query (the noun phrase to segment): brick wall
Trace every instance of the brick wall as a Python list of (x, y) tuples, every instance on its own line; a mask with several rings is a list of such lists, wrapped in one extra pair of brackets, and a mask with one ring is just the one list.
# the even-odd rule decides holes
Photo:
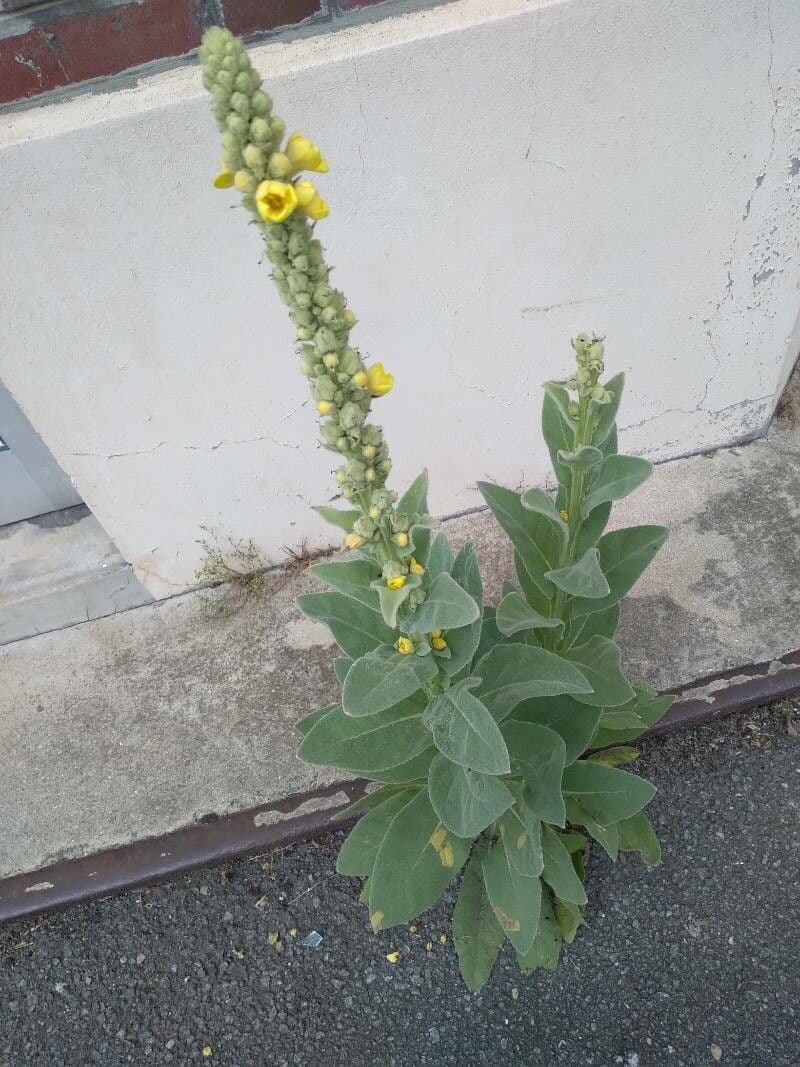
[(151, 61), (185, 55), (197, 47), (204, 29), (213, 24), (224, 24), (239, 35), (270, 33), (294, 27), (318, 27), (322, 32), (362, 9), (374, 9), (374, 16), (388, 15), (409, 5), (401, 0), (0, 0), (0, 105), (40, 95), (54, 89), (99, 77), (111, 75)]

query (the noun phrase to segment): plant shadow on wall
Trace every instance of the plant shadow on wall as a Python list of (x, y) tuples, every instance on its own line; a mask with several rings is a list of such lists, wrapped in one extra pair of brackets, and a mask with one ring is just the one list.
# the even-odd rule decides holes
[(512, 943), (523, 971), (555, 967), (563, 944), (573, 941), (583, 921), (585, 863), (590, 837), (615, 860), (620, 850), (639, 851), (647, 863), (659, 863), (661, 849), (643, 810), (655, 791), (647, 781), (620, 768), (638, 758), (630, 742), (663, 715), (672, 701), (643, 684), (633, 686), (623, 677), (615, 635), (621, 602), (665, 541), (664, 527), (641, 526), (604, 533), (613, 502), (635, 490), (651, 473), (648, 461), (617, 453), (616, 417), (624, 382), (621, 374), (601, 385), (605, 348), (593, 335), (573, 339), (576, 367), (567, 381), (546, 383), (541, 425), (559, 485), (555, 496), (535, 488), (521, 493), (484, 482), (478, 488), (515, 548), (515, 575), (495, 608), (484, 603), (478, 560), (470, 544), (455, 555), (427, 509), (425, 472), (400, 496), (385, 485), (392, 465), (381, 428), (368, 421), (373, 401), (389, 392), (394, 381), (379, 362), (368, 367), (348, 337), (356, 321), (342, 294), (329, 286), (330, 271), (313, 225), (328, 215), (328, 205), (304, 172), (329, 169), (318, 147), (300, 133), (288, 137), (239, 40), (217, 27), (206, 34), (201, 50), (205, 80), (223, 139), (223, 162), (216, 186), (236, 187), (263, 233), (273, 278), (297, 328), (300, 362), (320, 414), (323, 444), (342, 459), (335, 476), (345, 508), (320, 507), (319, 514), (342, 529), (349, 557), (310, 568), (330, 589), (298, 598), (302, 612), (327, 624), (342, 652), (333, 664), (342, 688), (339, 702), (312, 712), (299, 725), (302, 759), (367, 777), (378, 786), (347, 813), (364, 812), (337, 858), (339, 873), (363, 878), (362, 896), (375, 931), (410, 920), (432, 905), (455, 877), (462, 876), (452, 930), (463, 976), (473, 991), (484, 985), (505, 938)]

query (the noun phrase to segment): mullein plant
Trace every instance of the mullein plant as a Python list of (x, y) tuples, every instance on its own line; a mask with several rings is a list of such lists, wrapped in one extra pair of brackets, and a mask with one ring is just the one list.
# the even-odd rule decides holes
[(342, 652), (333, 662), (342, 695), (299, 722), (301, 759), (371, 779), (376, 787), (339, 817), (361, 814), (338, 857), (337, 871), (363, 879), (361, 894), (375, 932), (409, 921), (431, 906), (460, 875), (452, 932), (463, 976), (473, 991), (484, 984), (507, 938), (523, 971), (556, 966), (562, 946), (576, 938), (587, 901), (583, 880), (590, 837), (614, 860), (622, 850), (638, 851), (649, 865), (660, 862), (660, 848), (644, 809), (655, 791), (649, 782), (620, 768), (639, 756), (628, 743), (660, 718), (672, 702), (644, 684), (632, 686), (622, 674), (615, 638), (621, 602), (665, 541), (666, 529), (647, 525), (605, 532), (613, 502), (635, 490), (651, 473), (647, 460), (617, 454), (616, 416), (624, 383), (621, 373), (603, 385), (603, 341), (585, 334), (572, 340), (577, 367), (565, 382), (546, 382), (541, 424), (559, 486), (555, 495), (535, 487), (522, 493), (480, 482), (483, 498), (514, 545), (516, 574), (496, 608), (485, 604), (477, 556), (469, 543), (455, 554), (427, 510), (427, 476), (422, 473), (401, 497), (386, 486), (391, 464), (382, 428), (369, 421), (373, 401), (389, 392), (394, 381), (379, 362), (368, 366), (349, 338), (356, 319), (335, 287), (314, 225), (330, 211), (315, 183), (302, 175), (329, 169), (320, 149), (300, 132), (288, 136), (240, 42), (224, 29), (209, 29), (199, 52), (223, 141), (222, 165), (215, 186), (236, 189), (262, 232), (275, 283), (296, 326), (300, 364), (320, 416), (322, 444), (341, 459), (334, 475), (344, 507), (319, 507), (319, 514), (342, 530), (348, 555), (310, 568), (329, 589), (299, 597), (300, 610), (327, 625)]

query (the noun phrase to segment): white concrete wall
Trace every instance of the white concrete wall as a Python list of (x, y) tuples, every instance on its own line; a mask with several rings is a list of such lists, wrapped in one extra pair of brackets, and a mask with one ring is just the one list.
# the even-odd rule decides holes
[[(770, 415), (797, 344), (800, 158), (800, 3), (788, 0), (465, 0), (449, 6), (294, 43), (263, 46), (252, 53), (289, 127), (306, 129), (326, 149), (332, 171), (321, 180), (333, 214), (320, 228), (341, 285), (361, 318), (353, 340), (397, 374), (396, 390), (378, 405), (395, 457), (396, 485), (431, 467), (434, 509), (442, 514), (476, 504), (475, 478), (541, 482), (548, 466), (537, 428), (542, 379), (562, 375), (570, 359), (567, 337), (583, 328), (607, 335), (608, 369), (631, 372), (622, 419), (624, 448), (661, 458), (722, 445), (761, 431)], [(0, 375), (122, 552), (154, 595), (165, 595), (190, 584), (200, 559), (199, 524), (255, 541), (275, 560), (285, 545), (328, 543), (330, 535), (308, 508), (331, 495), (330, 456), (315, 449), (315, 422), (292, 352), (292, 332), (260, 258), (259, 240), (232, 195), (211, 189), (219, 144), (196, 67), (148, 79), (135, 87), (0, 117), (2, 329)]]

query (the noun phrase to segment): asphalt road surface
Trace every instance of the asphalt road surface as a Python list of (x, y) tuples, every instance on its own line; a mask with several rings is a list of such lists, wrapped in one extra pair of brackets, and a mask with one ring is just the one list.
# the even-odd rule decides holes
[(786, 703), (646, 745), (640, 769), (660, 787), (650, 812), (664, 847), (664, 864), (649, 872), (635, 855), (626, 855), (614, 866), (594, 848), (590, 864), (588, 921), (554, 973), (521, 976), (507, 947), (482, 994), (471, 995), (461, 983), (445, 919), (453, 900), (426, 914), (418, 924), (372, 935), (356, 881), (334, 875), (337, 835), (26, 923), (0, 929), (0, 1067), (68, 1067), (205, 1063), (221, 1067), (415, 1067), (422, 1065), (565, 1065), (691, 1067), (708, 1064), (798, 1067), (800, 1060), (800, 723), (797, 703)]

